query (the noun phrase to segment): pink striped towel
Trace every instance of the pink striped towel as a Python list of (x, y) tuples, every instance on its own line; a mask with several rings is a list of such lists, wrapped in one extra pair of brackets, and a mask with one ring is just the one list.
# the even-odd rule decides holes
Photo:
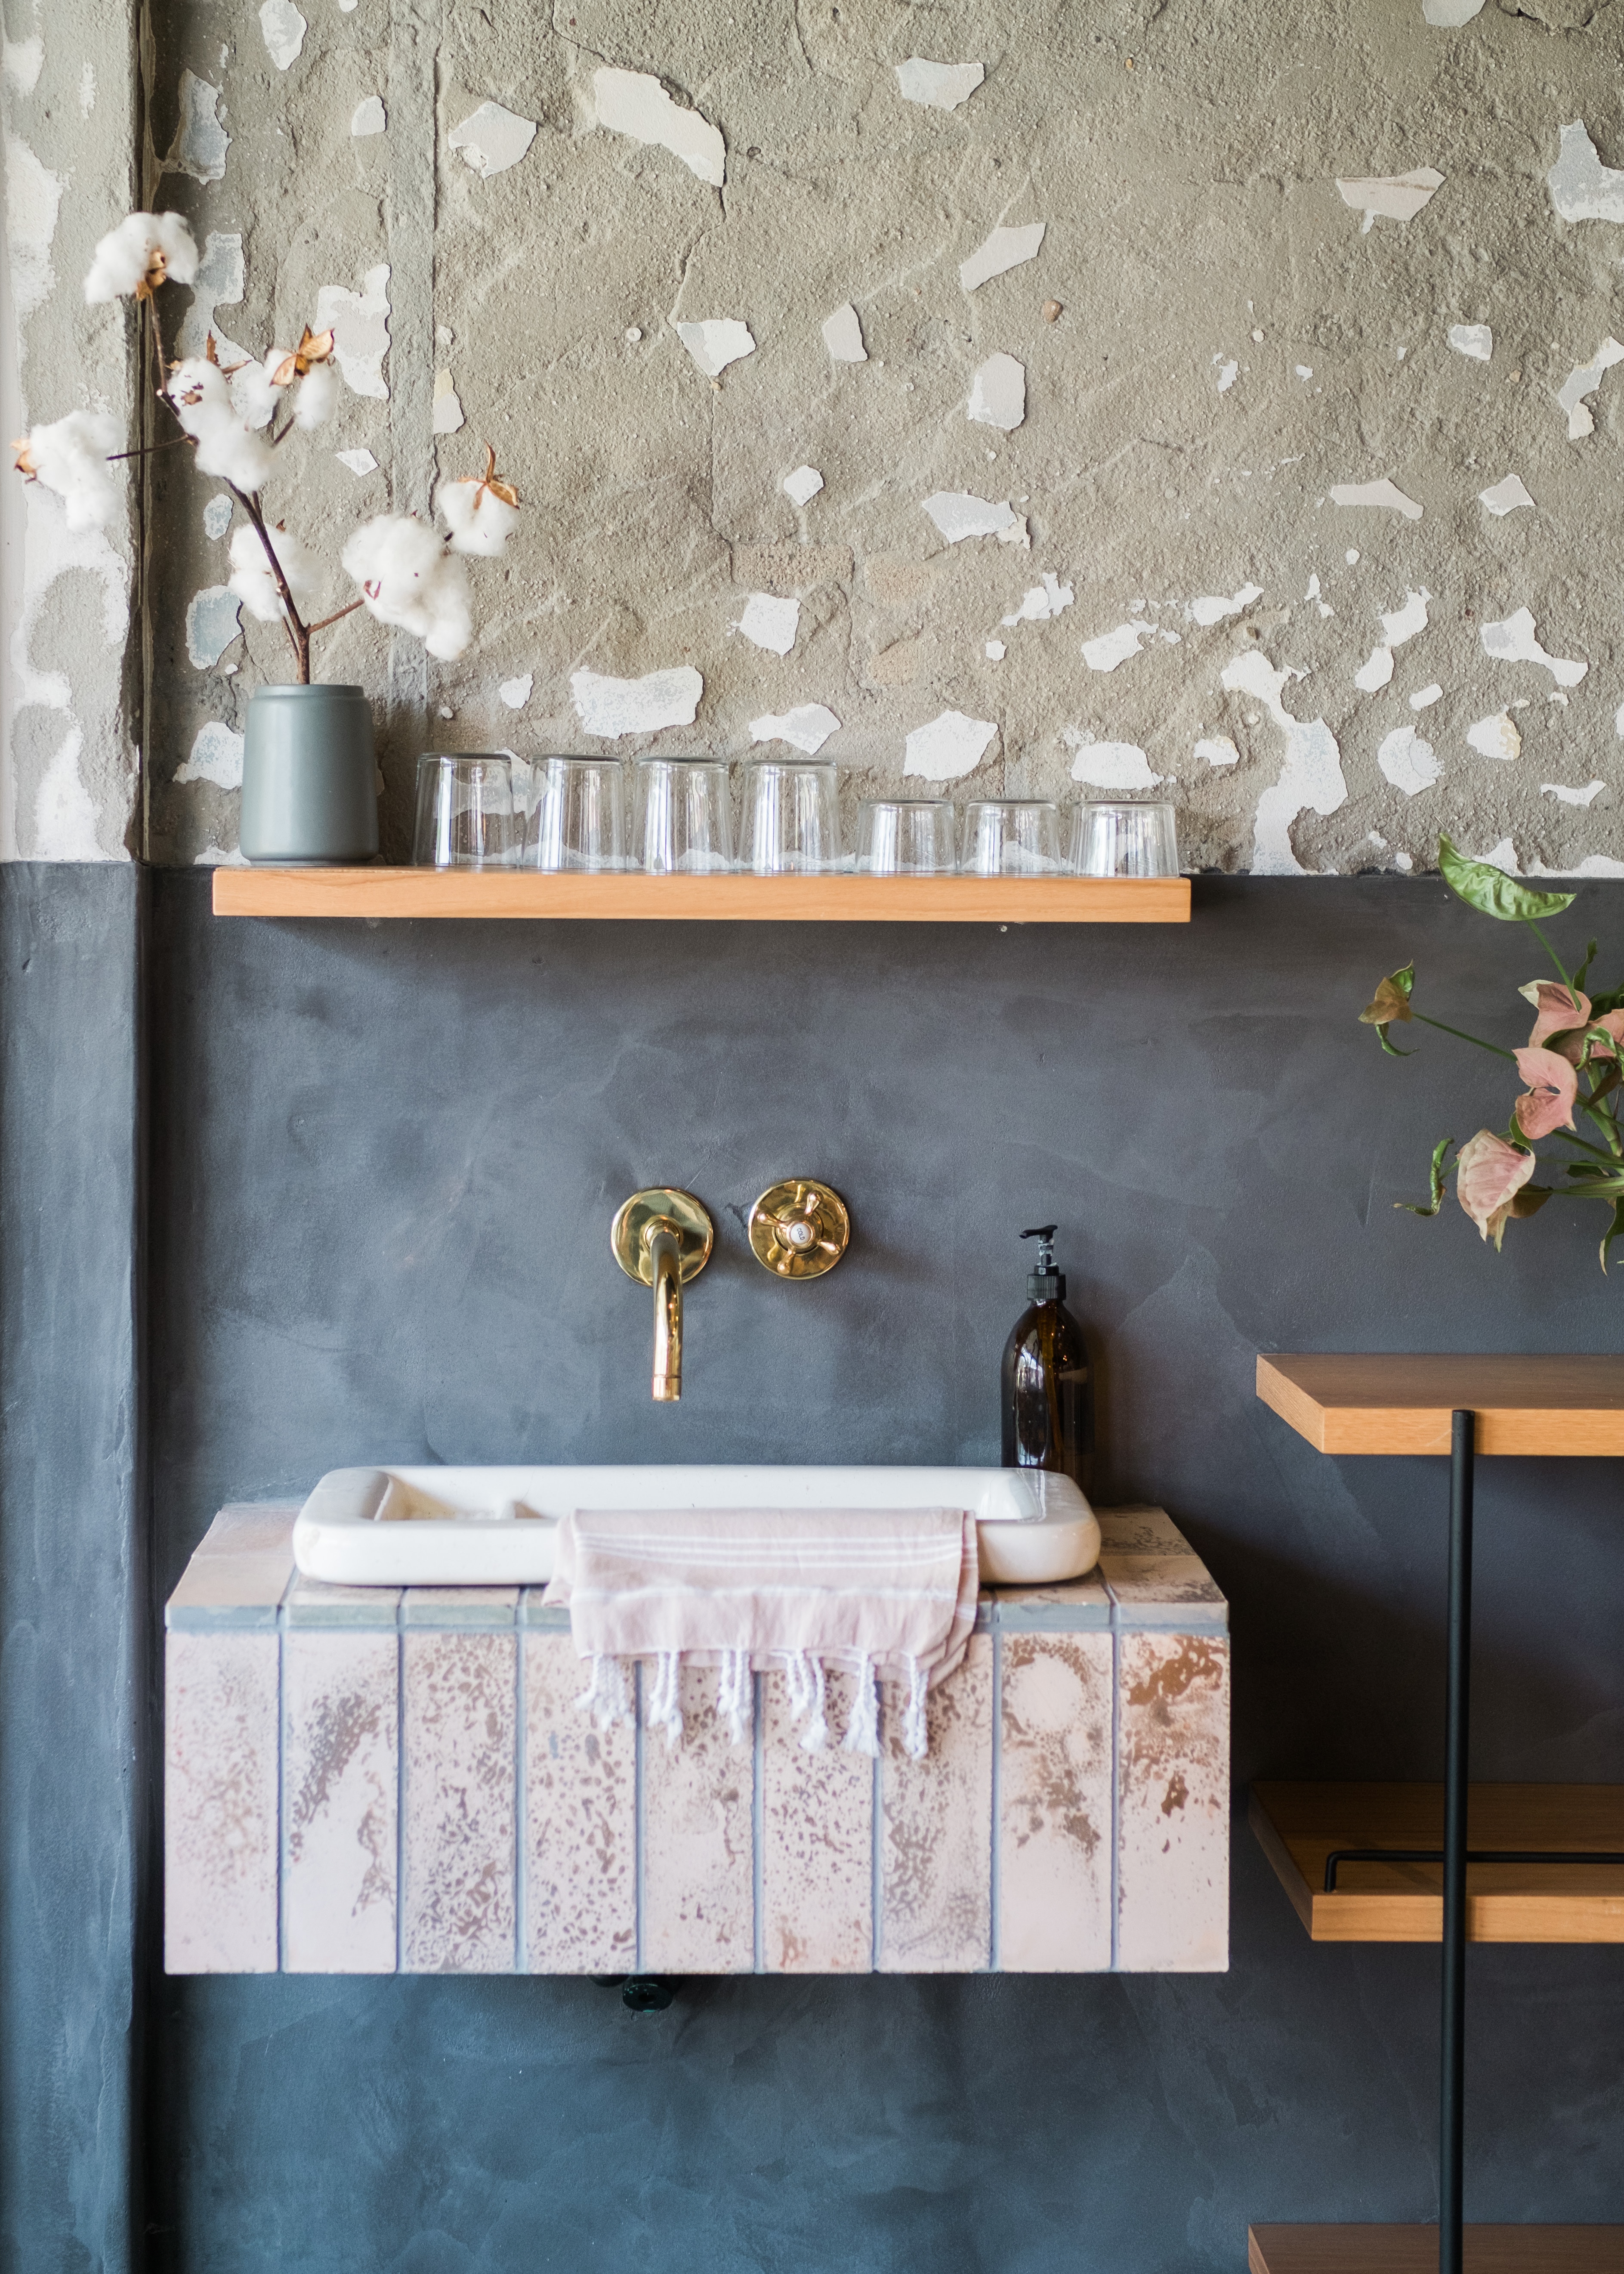
[(854, 1672), (858, 1694), (843, 1749), (873, 1755), (878, 1751), (877, 1679), (888, 1674), (907, 1684), (904, 1745), (914, 1758), (926, 1753), (925, 1692), (959, 1665), (974, 1622), (978, 1589), (976, 1520), (965, 1511), (942, 1509), (899, 1511), (806, 1510), (575, 1511), (561, 1521), (545, 1602), (568, 1605), (575, 1650), (592, 1663), (590, 1686), (578, 1703), (604, 1726), (631, 1716), (625, 1660), (653, 1660), (644, 1719), (675, 1744), (682, 1733), (678, 1684), (681, 1661), (719, 1666), (718, 1708), (738, 1743), (750, 1729), (752, 1672), (781, 1666), (788, 1676), (793, 1719), (807, 1722), (801, 1742), (810, 1751), (827, 1743), (823, 1677), (830, 1664)]

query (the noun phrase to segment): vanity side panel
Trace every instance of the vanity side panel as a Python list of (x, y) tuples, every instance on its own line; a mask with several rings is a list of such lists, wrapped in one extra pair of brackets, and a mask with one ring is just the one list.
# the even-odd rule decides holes
[(718, 1668), (682, 1665), (679, 1680), (684, 1729), (680, 1744), (669, 1748), (663, 1730), (646, 1731), (643, 1748), (643, 1909), (641, 1971), (689, 1974), (748, 1972), (754, 1968), (754, 1750), (749, 1741), (736, 1747), (715, 1709)]
[(825, 1676), (828, 1743), (812, 1753), (801, 1744), (806, 1724), (791, 1720), (787, 1676), (771, 1670), (762, 1680), (763, 1725), (761, 1885), (763, 1963), (768, 1973), (828, 1974), (870, 1971), (873, 1961), (874, 1763), (869, 1757), (842, 1752), (838, 1743), (849, 1721), (856, 1687), (852, 1675), (831, 1671)]
[(289, 1627), (283, 1642), (285, 1838), (282, 1895), (284, 1967), (289, 1972), (383, 1974), (397, 1969), (398, 1641), (395, 1632), (350, 1632)]
[(963, 1664), (927, 1698), (929, 1754), (918, 1763), (910, 1759), (902, 1746), (903, 1692), (888, 1685), (884, 1698), (882, 1775), (881, 1916), (877, 1961), (879, 1970), (903, 1973), (981, 1971), (991, 1963), (991, 1901), (993, 1648), (990, 1635), (973, 1636)]
[(495, 1973), (514, 1971), (515, 1905), (515, 1633), (408, 1631), (402, 1636), (404, 1781), (402, 1970), (410, 1972)]
[(166, 1639), (164, 1841), (165, 1969), (171, 1974), (275, 1972), (278, 1965), (278, 1636), (272, 1630), (169, 1633)]
[(526, 1968), (541, 1975), (629, 1974), (635, 1967), (636, 1736), (630, 1721), (601, 1729), (575, 1705), (586, 1685), (586, 1671), (568, 1634), (534, 1633), (524, 1636), (526, 1826)]
[(1118, 1965), (1125, 1970), (1220, 1971), (1228, 1969), (1229, 1642), (1222, 1633), (1127, 1632), (1120, 1637), (1119, 1764)]
[(998, 1841), (999, 1891), (998, 1963), (1002, 1970), (1048, 1972), (1109, 1970), (1111, 1962), (1113, 1638), (1109, 1633), (1012, 1633), (1003, 1636)]

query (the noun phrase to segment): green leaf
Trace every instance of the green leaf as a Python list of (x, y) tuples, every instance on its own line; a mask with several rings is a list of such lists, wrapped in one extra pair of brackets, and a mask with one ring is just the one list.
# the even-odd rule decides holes
[(1598, 942), (1592, 938), (1588, 944), (1584, 958), (1574, 975), (1574, 987), (1578, 990), (1583, 990), (1590, 968), (1598, 953)]
[(1444, 1195), (1447, 1156), (1456, 1142), (1451, 1137), (1439, 1141), (1432, 1155), (1430, 1176), (1430, 1205), (1395, 1203), (1395, 1207), (1422, 1217), (1432, 1217), (1438, 1214)]
[(1600, 1243), (1599, 1254), (1602, 1270), (1606, 1273), (1609, 1249), (1613, 1240), (1624, 1233), (1624, 1196), (1615, 1202), (1613, 1218)]
[(1439, 839), (1440, 870), (1451, 890), (1470, 907), (1502, 921), (1530, 921), (1560, 914), (1571, 906), (1575, 895), (1539, 892), (1488, 863), (1473, 861), (1460, 854), (1446, 834)]
[(1360, 1022), (1375, 1026), (1384, 1052), (1401, 1058), (1415, 1053), (1400, 1051), (1388, 1041), (1387, 1028), (1394, 1021), (1410, 1022), (1414, 1015), (1410, 1005), (1414, 981), (1413, 961), (1380, 981), (1372, 1000), (1359, 1015)]
[(1593, 1016), (1598, 1016), (1624, 1007), (1624, 989), (1618, 989), (1592, 998), (1591, 1007)]

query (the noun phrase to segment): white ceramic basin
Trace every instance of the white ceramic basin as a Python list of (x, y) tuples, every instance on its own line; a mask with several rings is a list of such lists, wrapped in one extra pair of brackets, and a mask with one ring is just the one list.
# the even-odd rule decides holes
[(349, 1468), (328, 1472), (307, 1499), (294, 1526), (293, 1543), (297, 1569), (308, 1577), (350, 1585), (541, 1585), (552, 1577), (557, 1524), (571, 1510), (810, 1509), (827, 1511), (951, 1508), (972, 1511), (977, 1518), (981, 1577), (991, 1585), (1049, 1584), (1091, 1570), (1100, 1549), (1100, 1529), (1086, 1499), (1071, 1480), (1036, 1470), (954, 1467), (643, 1465), (634, 1465)]

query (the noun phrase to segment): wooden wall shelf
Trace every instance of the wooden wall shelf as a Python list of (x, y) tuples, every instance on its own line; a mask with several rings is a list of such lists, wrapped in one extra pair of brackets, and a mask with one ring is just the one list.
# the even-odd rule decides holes
[(1467, 1408), (1476, 1413), (1476, 1450), (1480, 1455), (1624, 1457), (1624, 1356), (1275, 1354), (1257, 1360), (1257, 1395), (1321, 1453), (1347, 1455), (1448, 1455), (1452, 1411)]
[[(1265, 2225), (1248, 2228), (1249, 2274), (1438, 2274), (1439, 2228), (1430, 2225)], [(1462, 2233), (1465, 2274), (1624, 2274), (1624, 2225), (1560, 2225), (1467, 2224)]]
[[(1350, 1784), (1261, 1782), (1252, 1788), (1248, 1820), (1312, 1940), (1323, 1942), (1440, 1942), (1442, 1919), (1442, 1864), (1343, 1863), (1334, 1894), (1324, 1892), (1325, 1859), (1334, 1849), (1442, 1847), (1445, 1792), (1442, 1784)], [(1624, 1864), (1471, 1864), (1468, 1866), (1467, 1932), (1477, 1942), (1614, 1944), (1624, 1942)], [(1470, 1787), (1467, 1839), (1473, 1849), (1624, 1850), (1624, 1785), (1504, 1784)]]
[(303, 918), (546, 919), (1048, 923), (1187, 923), (1192, 915), (1189, 878), (1153, 879), (808, 877), (762, 878), (748, 875), (660, 877), (639, 874), (553, 875), (530, 871), (437, 871), (410, 868), (355, 867), (283, 869), (222, 866), (214, 870), (213, 907), (215, 915)]

